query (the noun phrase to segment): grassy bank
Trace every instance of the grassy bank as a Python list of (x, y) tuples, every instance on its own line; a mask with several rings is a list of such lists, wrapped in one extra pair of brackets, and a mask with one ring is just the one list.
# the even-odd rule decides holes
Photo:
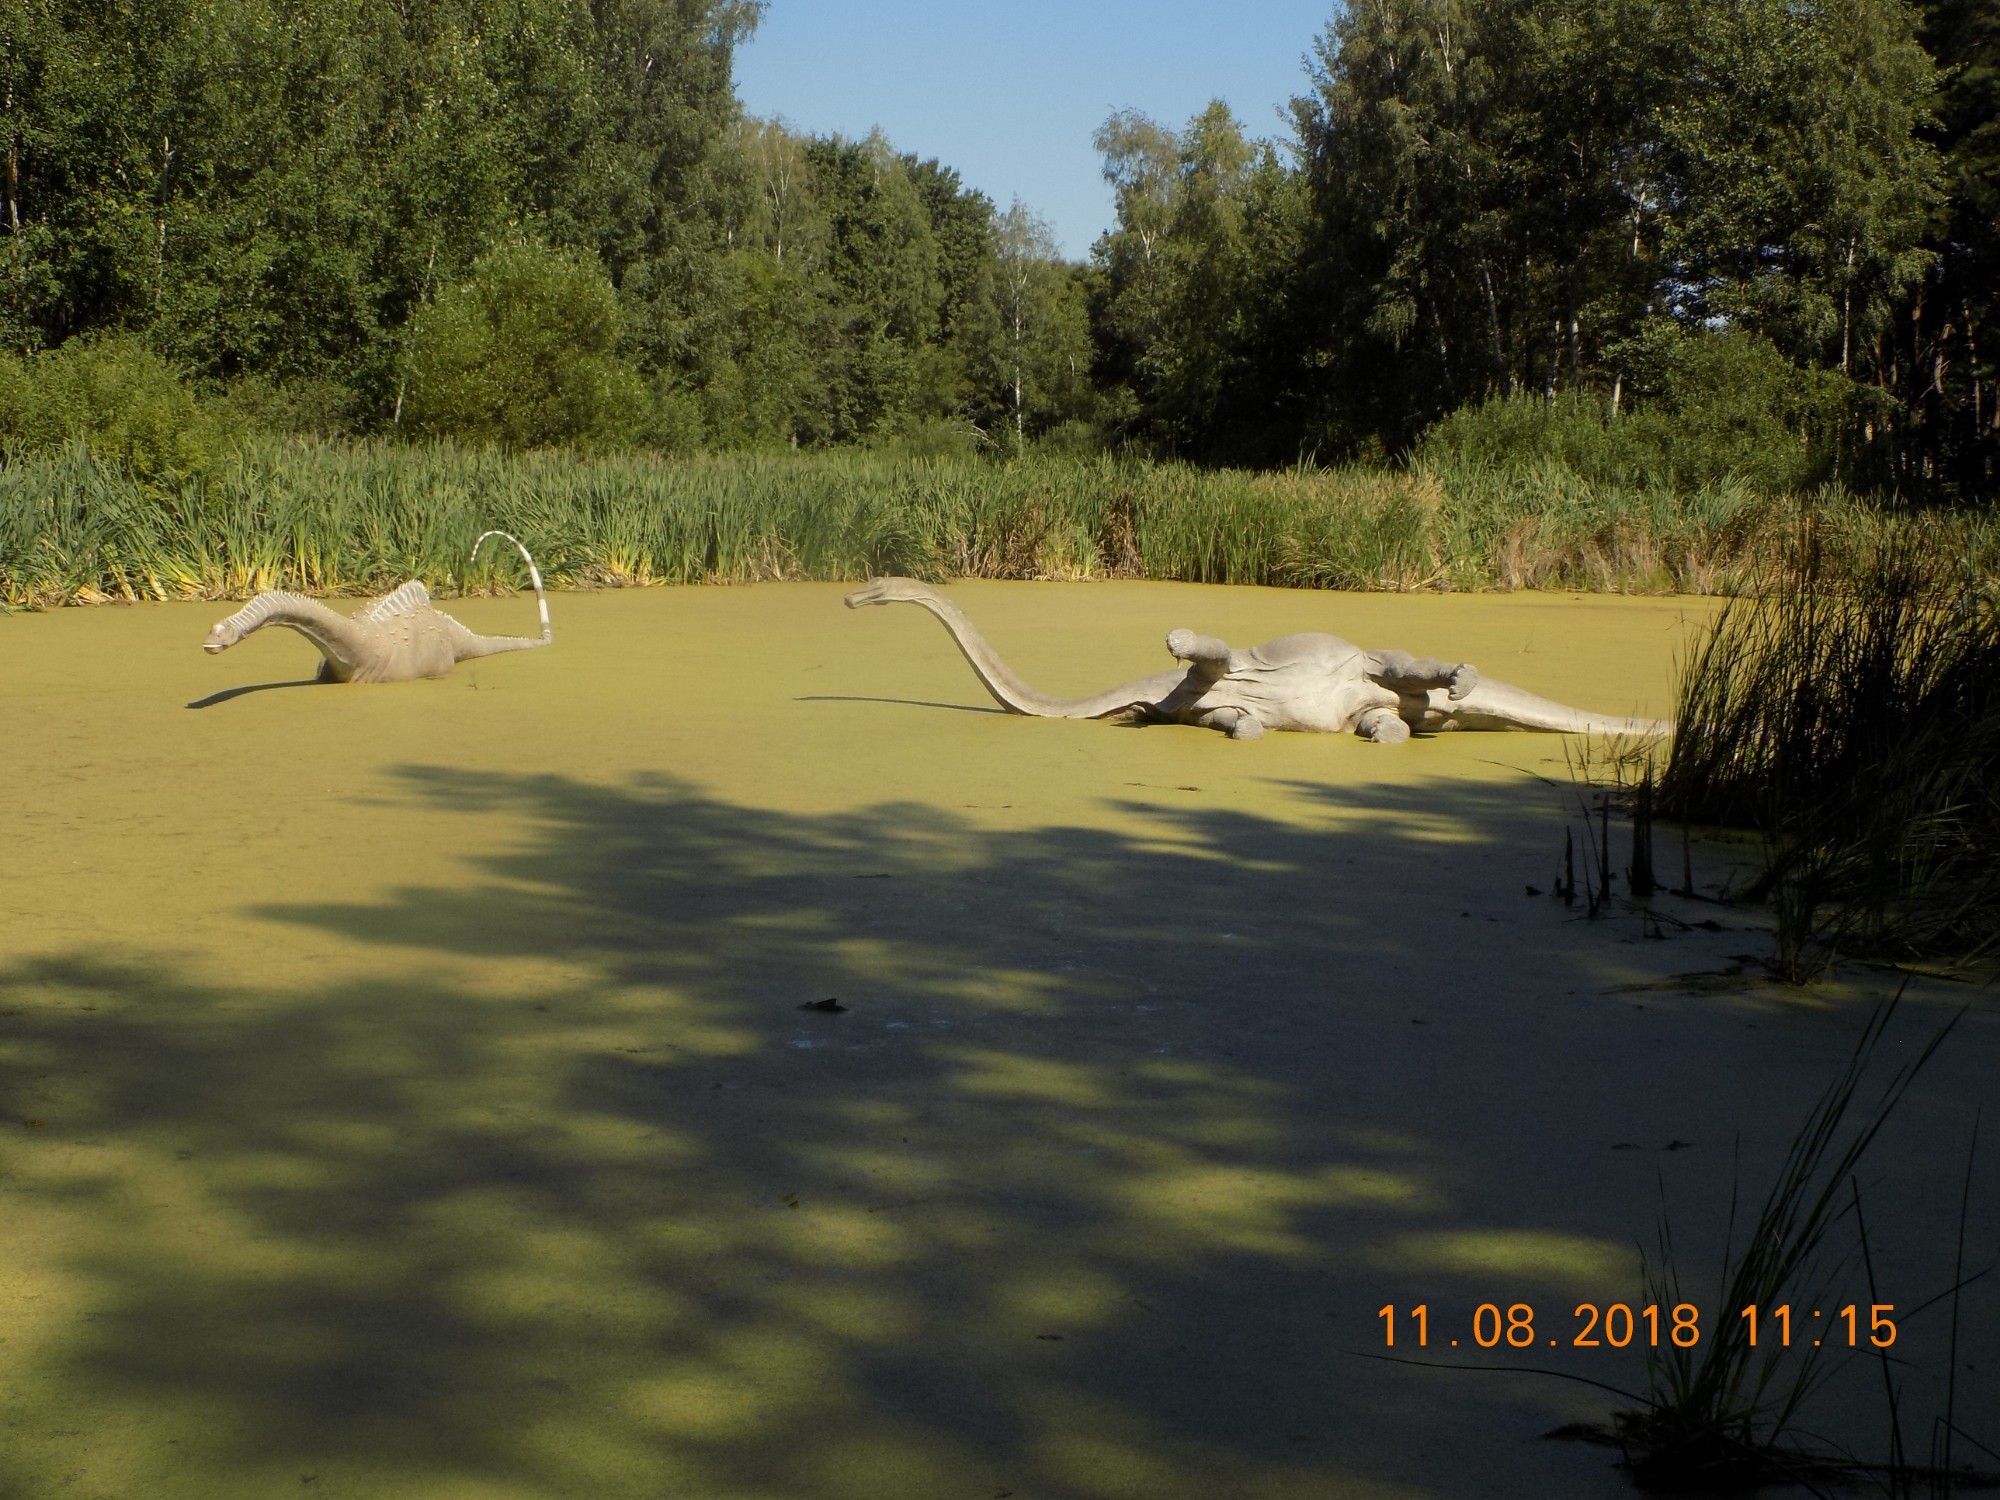
[[(506, 454), (443, 447), (265, 441), (250, 445), (200, 475), (144, 480), (78, 446), (52, 455), (10, 457), (0, 468), (0, 601), (22, 608), (116, 599), (241, 596), (270, 587), (339, 594), (378, 590), (414, 576), (445, 594), (472, 585), (463, 564), (476, 533), (497, 526), (523, 536), (558, 585), (726, 582), (787, 578), (856, 579), (879, 573), (1014, 578), (1116, 576), (1366, 590), (1559, 588), (1638, 592), (1731, 592), (1796, 524), (1800, 503), (1721, 485), (1686, 493), (1588, 483), (1558, 464), (1527, 471), (1465, 465), (1413, 472), (1367, 468), (1258, 474), (1106, 459), (1032, 458), (1005, 465), (855, 452), (683, 459)], [(1875, 508), (1834, 494), (1810, 501), (1829, 544), (1862, 546), (1885, 525)], [(1954, 543), (1990, 571), (1995, 529), (1971, 519), (1956, 525)]]

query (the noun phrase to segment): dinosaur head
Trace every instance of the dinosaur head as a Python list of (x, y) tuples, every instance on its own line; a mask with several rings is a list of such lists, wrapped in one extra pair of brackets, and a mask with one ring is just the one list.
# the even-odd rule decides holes
[(229, 620), (216, 623), (203, 643), (202, 648), (208, 654), (217, 654), (238, 643), (241, 638), (241, 632)]
[(912, 601), (932, 595), (935, 591), (911, 579), (895, 577), (878, 577), (844, 596), (844, 604), (851, 609), (897, 601)]

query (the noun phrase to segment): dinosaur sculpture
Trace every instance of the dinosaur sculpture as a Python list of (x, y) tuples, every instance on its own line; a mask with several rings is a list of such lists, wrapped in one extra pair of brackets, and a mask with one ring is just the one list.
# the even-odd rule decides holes
[(1645, 736), (1671, 734), (1670, 723), (1590, 714), (1484, 678), (1468, 663), (1449, 664), (1396, 651), (1366, 651), (1330, 634), (1307, 633), (1287, 636), (1248, 650), (1234, 650), (1220, 640), (1180, 628), (1167, 635), (1167, 650), (1185, 666), (1084, 697), (1058, 700), (1039, 693), (1018, 678), (948, 598), (918, 581), (882, 577), (844, 596), (848, 608), (895, 602), (916, 603), (941, 620), (991, 695), (1008, 711), (1032, 716), (1196, 725), (1221, 730), (1236, 739), (1255, 739), (1267, 729), (1355, 734), (1380, 744), (1407, 741), (1413, 730), (1510, 729)]
[(552, 644), (552, 630), (538, 569), (524, 545), (510, 534), (489, 530), (474, 542), (473, 559), (487, 538), (499, 536), (513, 543), (526, 561), (540, 608), (541, 638), (478, 635), (432, 605), (426, 587), (419, 581), (409, 582), (346, 617), (311, 598), (291, 592), (265, 592), (212, 628), (201, 649), (218, 654), (267, 625), (285, 626), (307, 637), (324, 656), (317, 680), (323, 682), (391, 682), (443, 676), (459, 661)]

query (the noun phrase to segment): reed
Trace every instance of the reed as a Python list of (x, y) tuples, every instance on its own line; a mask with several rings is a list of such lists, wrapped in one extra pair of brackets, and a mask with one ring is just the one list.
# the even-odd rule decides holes
[[(1360, 467), (1253, 474), (1099, 456), (1031, 455), (1007, 462), (869, 451), (695, 456), (516, 454), (440, 445), (257, 438), (192, 474), (145, 475), (83, 447), (0, 455), (0, 605), (39, 607), (121, 598), (235, 597), (276, 586), (326, 594), (375, 591), (414, 576), (442, 594), (493, 583), (462, 573), (470, 538), (493, 525), (529, 538), (551, 581), (573, 587), (805, 578), (843, 581), (888, 572), (928, 577), (1075, 578), (1133, 576), (1207, 582), (1375, 590), (1559, 588), (1633, 592), (1732, 592), (1756, 576), (1756, 561), (1790, 531), (1803, 504), (1826, 536), (1873, 537), (1894, 523), (1837, 491), (1798, 502), (1715, 485), (1689, 492), (1588, 481), (1556, 462), (1514, 469), (1457, 460), (1418, 470)], [(1991, 574), (1996, 530), (1974, 517), (1955, 522), (1955, 546)]]
[[(1687, 1293), (1664, 1212), (1657, 1256), (1647, 1256), (1642, 1276), (1647, 1303), (1664, 1309), (1699, 1306), (1713, 1317), (1692, 1344), (1663, 1339), (1648, 1351), (1648, 1394), (1643, 1408), (1615, 1413), (1609, 1433), (1584, 1428), (1578, 1435), (1615, 1440), (1641, 1486), (1728, 1492), (1781, 1483), (1804, 1484), (1820, 1493), (1815, 1480), (1886, 1476), (1907, 1485), (1918, 1477), (1951, 1478), (1948, 1456), (1941, 1475), (1909, 1466), (1898, 1438), (1887, 1466), (1837, 1459), (1794, 1446), (1788, 1439), (1803, 1405), (1832, 1371), (1821, 1342), (1777, 1336), (1768, 1319), (1779, 1308), (1833, 1307), (1835, 1284), (1854, 1252), (1828, 1253), (1828, 1237), (1851, 1211), (1856, 1217), (1856, 1244), (1865, 1263), (1870, 1258), (1855, 1175), (1864, 1157), (1915, 1078), (1952, 1032), (1957, 1017), (1947, 1020), (1916, 1053), (1891, 1072), (1871, 1107), (1854, 1119), (1856, 1100), (1902, 997), (1900, 992), (1879, 1004), (1863, 1028), (1846, 1065), (1819, 1098), (1790, 1144), (1783, 1163), (1740, 1245), (1727, 1249), (1716, 1297), (1699, 1305)], [(1766, 1320), (1761, 1342), (1748, 1308)], [(1729, 1222), (1734, 1239), (1737, 1206), (1732, 1199)], [(1955, 1269), (1953, 1292), (1963, 1283), (1962, 1265)]]
[(1933, 522), (1908, 522), (1866, 538), (1802, 529), (1762, 591), (1729, 601), (1681, 675), (1674, 747), (1661, 777), (1660, 812), (1685, 822), (1752, 828), (1766, 839), (1765, 873), (1748, 895), (1773, 901), (1778, 923), (1779, 968), (1794, 983), (1815, 978), (1841, 949), (1962, 960), (1979, 957), (2000, 925), (2000, 606), (1990, 574), (1966, 559), (1958, 534)]

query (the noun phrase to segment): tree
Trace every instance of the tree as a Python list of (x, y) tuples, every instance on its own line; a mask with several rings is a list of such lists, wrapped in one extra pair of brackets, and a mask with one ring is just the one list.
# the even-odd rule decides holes
[(993, 221), (993, 304), (998, 337), (993, 347), (990, 389), (1013, 434), (1013, 447), (1019, 452), (1030, 436), (1081, 414), (1089, 402), (1089, 332), (1082, 299), (1074, 274), (1060, 255), (1049, 225), (1016, 200), (1005, 214), (996, 214)]
[(1923, 41), (1940, 65), (1943, 80), (1932, 139), (1944, 155), (1950, 200), (1935, 271), (1908, 309), (1907, 338), (1915, 467), (1967, 495), (1992, 495), (2000, 481), (2000, 14), (1978, 0), (1929, 0), (1924, 6)]
[(920, 377), (920, 415), (933, 418), (977, 415), (980, 403), (973, 386), (975, 364), (997, 337), (995, 212), (992, 202), (982, 193), (965, 188), (957, 172), (936, 161), (906, 156), (903, 163), (926, 210), (937, 253), (936, 270), (940, 291), (937, 330), (925, 356)]
[(940, 162), (897, 153), (879, 135), (857, 141), (801, 136), (778, 121), (744, 120), (726, 139), (726, 155), (716, 164), (721, 244), (709, 302), (718, 335), (675, 371), (669, 402), (698, 408), (704, 439), (725, 445), (826, 444), (894, 435), (931, 419), (987, 415), (973, 375), (994, 347), (992, 207)]
[(652, 371), (691, 368), (718, 334), (711, 278), (722, 264), (716, 185), (721, 138), (736, 117), (729, 58), (757, 11), (742, 0), (406, 0), (390, 7), (345, 0), (0, 0), (0, 148), (5, 150), (0, 338), (23, 347), (47, 346), (95, 329), (129, 328), (202, 378), (338, 379), (362, 388), (362, 408), (378, 421), (392, 421), (406, 322), (441, 287), (463, 279), (476, 259), (521, 230), (606, 265), (620, 294), (628, 343)]
[(1295, 182), (1270, 143), (1250, 142), (1225, 105), (1215, 100), (1177, 133), (1128, 111), (1113, 116), (1097, 134), (1107, 177), (1117, 190), (1118, 224), (1095, 246), (1092, 306), (1099, 383), (1112, 389), (1127, 434), (1168, 451), (1229, 458), (1261, 458), (1292, 441), (1283, 416), (1288, 403), (1272, 361), (1287, 338), (1277, 311), (1300, 252)]
[(636, 373), (617, 356), (621, 318), (615, 294), (602, 268), (578, 254), (523, 241), (491, 252), (476, 263), (469, 278), (418, 312), (411, 332), (408, 422), (414, 432), (519, 448), (612, 444), (631, 436), (642, 420), (643, 390)]
[(1630, 357), (1662, 322), (1685, 333), (1726, 325), (1772, 341), (1798, 367), (1834, 367), (1855, 382), (1894, 383), (1881, 339), (1929, 259), (1923, 238), (1938, 201), (1936, 154), (1919, 137), (1934, 79), (1902, 0), (1851, 0), (1810, 8), (1784, 0), (1514, 0), (1478, 7), (1460, 0), (1370, 0), (1347, 7), (1322, 38), (1313, 92), (1295, 110), (1311, 201), (1308, 257), (1298, 288), (1300, 316), (1321, 332), (1305, 363), (1327, 372), (1316, 425), (1333, 447), (1402, 446), (1445, 409), (1506, 391), (1573, 392), (1619, 407), (1629, 391)]
[(936, 340), (943, 298), (937, 246), (926, 205), (905, 164), (878, 134), (860, 142), (815, 138), (807, 148), (815, 192), (826, 219), (828, 244), (818, 290), (826, 308), (822, 345), (816, 351), (817, 378), (809, 407), (799, 415), (804, 436), (815, 443), (848, 441), (894, 430), (917, 409), (925, 365), (920, 351)]

